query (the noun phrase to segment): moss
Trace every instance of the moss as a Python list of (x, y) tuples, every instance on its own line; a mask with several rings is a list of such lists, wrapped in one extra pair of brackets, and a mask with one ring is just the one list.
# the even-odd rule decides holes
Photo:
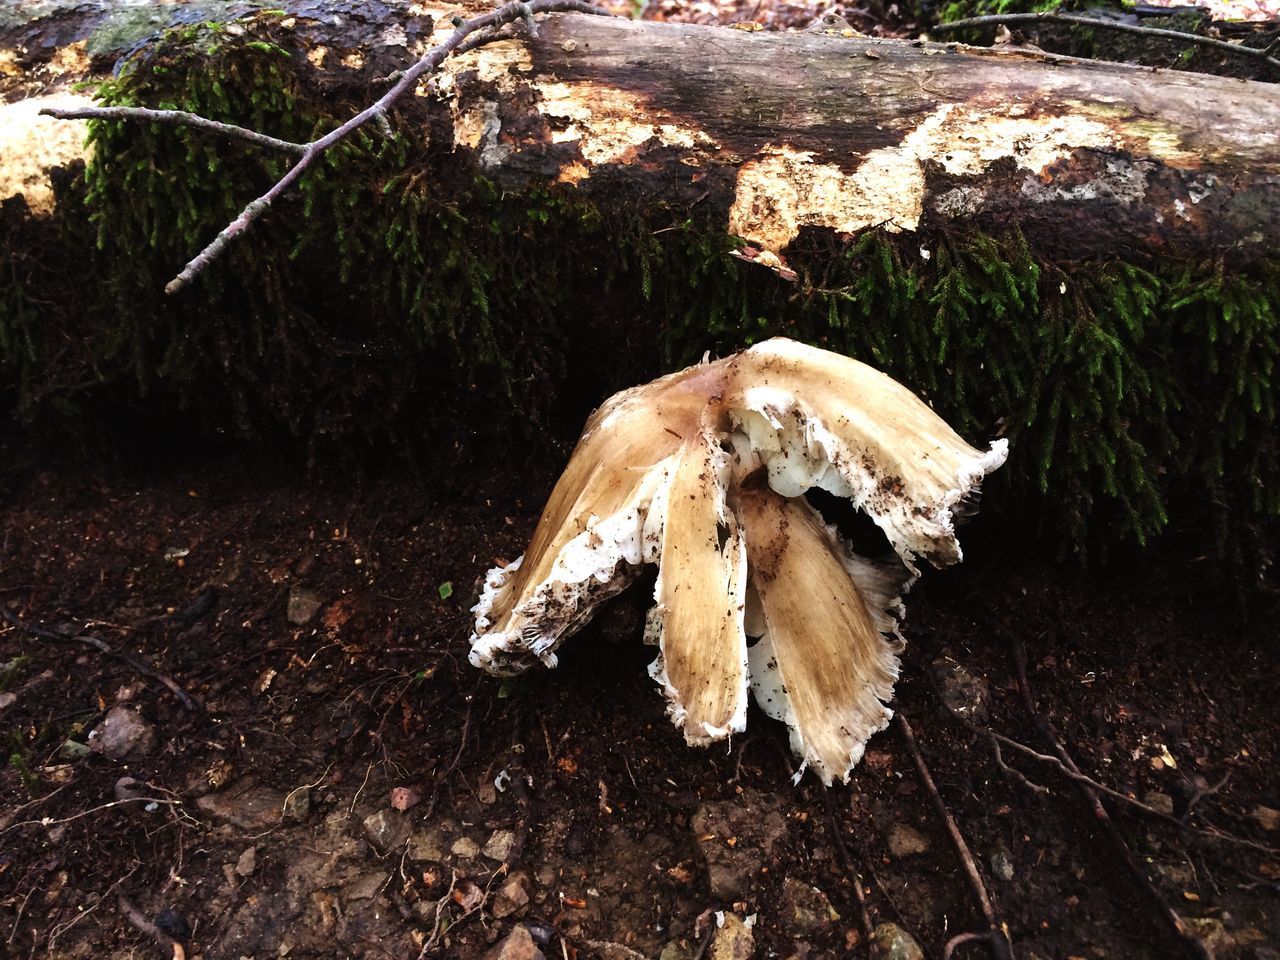
[(868, 231), (839, 252), (818, 235), (802, 239), (789, 253), (801, 276), (789, 296), (722, 298), (718, 316), (739, 318), (702, 327), (695, 318), (667, 332), (673, 362), (689, 362), (707, 348), (722, 350), (780, 332), (855, 356), (887, 371), (921, 394), (964, 434), (976, 438), (1000, 434), (1011, 439), (1010, 461), (988, 484), (988, 503), (1021, 526), (1029, 522), (1063, 554), (1099, 559), (1121, 544), (1145, 545), (1168, 528), (1173, 515), (1181, 528), (1203, 529), (1199, 518), (1210, 516), (1219, 555), (1233, 561), (1233, 574), (1251, 580), (1261, 573), (1280, 518), (1280, 442), (1275, 409), (1280, 274), (1274, 266), (1232, 275), (1224, 265), (1143, 268), (1123, 263), (1038, 264), (1017, 232), (926, 243)]
[[(988, 509), (1035, 530), (1061, 553), (1090, 560), (1149, 542), (1171, 528), (1198, 549), (1210, 542), (1241, 576), (1258, 571), (1280, 520), (1280, 453), (1275, 409), (1280, 267), (1041, 261), (1016, 232), (956, 237), (898, 236), (872, 230), (848, 241), (806, 230), (787, 252), (797, 283), (729, 257), (735, 246), (708, 205), (639, 212), (622, 202), (601, 210), (568, 188), (510, 196), (447, 153), (437, 157), (418, 137), (360, 135), (333, 153), (190, 289), (174, 299), (159, 293), (165, 281), (248, 201), (273, 183), (288, 158), (167, 128), (95, 124), (95, 158), (80, 184), (63, 185), (86, 200), (62, 224), (58, 257), (43, 253), (29, 262), (75, 263), (96, 282), (60, 288), (15, 266), (0, 281), (0, 386), (37, 431), (117, 437), (123, 420), (155, 435), (225, 438), (308, 454), (315, 463), (350, 463), (353, 447), (400, 448), (441, 469), (470, 460), (478, 431), (510, 449), (512, 436), (573, 438), (587, 409), (610, 392), (670, 369), (780, 333), (863, 358), (914, 388), (969, 437), (1009, 436), (1012, 459), (989, 485)], [(262, 17), (237, 36), (217, 24), (181, 27), (128, 63), (102, 93), (108, 102), (180, 107), (301, 141), (345, 118), (358, 104), (305, 88), (299, 54), (281, 48)], [(430, 128), (431, 117), (415, 116), (412, 129)], [(11, 248), (38, 249), (25, 234)]]

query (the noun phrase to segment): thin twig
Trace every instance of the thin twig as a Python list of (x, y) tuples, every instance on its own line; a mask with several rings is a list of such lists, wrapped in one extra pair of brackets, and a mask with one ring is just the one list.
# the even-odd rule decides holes
[(277, 138), (235, 125), (212, 120), (190, 112), (178, 110), (115, 106), (111, 107), (87, 107), (71, 109), (47, 108), (41, 109), (39, 114), (59, 119), (118, 120), (135, 120), (193, 127), (211, 132), (228, 138), (242, 140), (252, 144), (283, 152), (302, 154), (307, 150), (307, 145)]
[(859, 907), (860, 921), (865, 942), (870, 943), (872, 939), (874, 928), (866, 895), (857, 866), (844, 840), (843, 831), (830, 790), (823, 790), (822, 795), (826, 806), (832, 832), (841, 864), (852, 883), (855, 899)]
[(1273, 44), (1265, 48), (1254, 48), (1192, 33), (1148, 27), (1112, 20), (1078, 15), (1049, 12), (994, 14), (961, 19), (938, 25), (931, 29), (930, 33), (942, 33), (959, 29), (990, 25), (1044, 22), (1062, 23), (1113, 30), (1197, 44), (1248, 58), (1259, 59), (1276, 68), (1280, 68), (1280, 61), (1271, 56)]
[(70, 920), (54, 928), (46, 942), (46, 951), (51, 954), (58, 939), (95, 910), (110, 897), (113, 892), (136, 873), (139, 867), (136, 862), (129, 872), (114, 882), (103, 894), (98, 900), (88, 907), (81, 910)]
[[(987, 891), (969, 848), (937, 789), (927, 765), (916, 743), (910, 724), (899, 711), (894, 718), (901, 736), (912, 758), (922, 785), (928, 794), (936, 815), (943, 825), (960, 860), (970, 886), (987, 926), (987, 931), (972, 935), (970, 939), (985, 939), (997, 960), (1013, 960), (1012, 946), (1004, 926), (998, 919), (994, 905)], [(953, 939), (944, 950), (945, 960), (958, 943)]]
[[(1194, 803), (1205, 796), (1215, 793), (1225, 785), (1230, 774), (1217, 784), (1199, 793), (1193, 800), (1183, 818), (1173, 816), (1108, 786), (1081, 772), (1078, 767), (1068, 767), (1060, 758), (1042, 753), (1029, 746), (981, 725), (958, 713), (939, 695), (939, 701), (950, 716), (976, 734), (989, 739), (995, 751), (997, 766), (1034, 792), (1048, 793), (1047, 789), (1029, 780), (1018, 771), (1007, 766), (1000, 751), (1002, 745), (1038, 762), (1046, 764), (1071, 781), (1094, 790), (1151, 818), (1179, 828), (1186, 829), (1208, 838), (1248, 847), (1270, 855), (1277, 854), (1277, 849), (1224, 831), (1206, 822), (1206, 827), (1199, 827), (1187, 821)], [(926, 669), (926, 674), (937, 693), (937, 679)]]
[(37, 637), (62, 643), (77, 642), (93, 647), (106, 655), (114, 657), (129, 665), (137, 672), (158, 681), (172, 692), (186, 709), (194, 711), (199, 710), (199, 704), (175, 681), (167, 675), (151, 667), (132, 655), (118, 650), (99, 638), (86, 634), (66, 636), (34, 625), (20, 619), (5, 609), (0, 608), (0, 616), (14, 627)]
[(1010, 779), (1032, 792), (1041, 795), (1048, 795), (1050, 792), (1048, 788), (1032, 781), (1019, 771), (1007, 765), (1003, 758), (999, 741), (992, 737), (991, 741), (995, 763), (1000, 770)]
[(142, 796), (140, 797), (129, 797), (123, 800), (111, 801), (91, 808), (69, 817), (55, 819), (46, 817), (38, 820), (25, 820), (11, 824), (4, 829), (0, 831), (0, 835), (25, 826), (38, 825), (45, 827), (54, 826), (69, 823), (100, 811), (132, 803), (154, 803), (158, 805), (164, 805), (182, 807), (182, 801), (155, 797)]
[[(422, 76), (436, 70), (448, 56), (502, 38), (498, 28), (518, 20), (523, 21), (531, 33), (535, 32), (534, 14), (569, 11), (608, 17), (612, 14), (583, 0), (516, 0), (487, 13), (465, 21), (455, 17), (455, 31), (401, 74), (387, 93), (329, 133), (306, 144), (294, 144), (180, 111), (149, 110), (135, 113), (136, 108), (87, 108), (74, 112), (79, 116), (145, 120), (184, 124), (298, 154), (299, 160), (266, 192), (246, 205), (239, 215), (229, 224), (166, 285), (165, 293), (177, 293), (223, 252), (230, 242), (243, 233), (272, 206), (309, 167), (327, 150), (367, 123), (385, 121), (387, 110), (404, 94), (414, 88)], [(103, 111), (122, 111), (110, 115)]]
[[(1212, 960), (1212, 956), (1202, 940), (1193, 934), (1181, 917), (1164, 899), (1135, 860), (1126, 841), (1100, 799), (1099, 792), (1092, 785), (1076, 782), (1095, 819), (1106, 835), (1128, 871), (1154, 905), (1172, 936), (1181, 943), (1187, 954), (1197, 960)], [(1011, 645), (1011, 655), (1018, 685), (1025, 708), (1043, 737), (1052, 747), (1067, 768), (1077, 773), (1079, 769), (1050, 722), (1037, 710), (1027, 676), (1025, 647), (1015, 636), (1005, 634)]]

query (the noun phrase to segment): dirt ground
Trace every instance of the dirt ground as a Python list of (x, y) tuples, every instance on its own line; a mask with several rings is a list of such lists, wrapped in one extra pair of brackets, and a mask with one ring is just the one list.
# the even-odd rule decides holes
[[(895, 729), (874, 738), (850, 785), (825, 792), (811, 777), (794, 786), (785, 729), (753, 711), (746, 736), (712, 749), (687, 748), (663, 714), (663, 698), (644, 671), (654, 652), (640, 644), (647, 588), (630, 589), (562, 650), (562, 666), (504, 682), (481, 675), (465, 660), (475, 582), (489, 566), (521, 552), (550, 479), (501, 478), (490, 487), (434, 496), (422, 480), (395, 470), (365, 481), (326, 480), (259, 463), (228, 459), (141, 469), (57, 470), (14, 459), (3, 473), (0, 611), (51, 635), (0, 622), (0, 942), (0, 956), (161, 957), (203, 958), (385, 956), (633, 958), (867, 956), (867, 939), (850, 872), (861, 875), (872, 923), (895, 923), (937, 959), (950, 936), (983, 926), (956, 855)], [(1049, 753), (1016, 688), (1010, 640), (1024, 642), (1038, 715), (1052, 723), (1086, 775), (1182, 820), (1184, 826), (1108, 803), (1141, 872), (1220, 957), (1280, 958), (1280, 813), (1277, 605), (1264, 606), (1247, 624), (1197, 598), (1205, 560), (1145, 561), (1086, 576), (1046, 562), (980, 517), (961, 534), (969, 557), (959, 569), (929, 573), (909, 598), (908, 650), (896, 708), (909, 719), (945, 804), (966, 840), (1019, 957), (1143, 958), (1186, 956), (1071, 782), (1049, 765), (1002, 751), (1027, 782), (998, 768), (989, 742), (940, 709), (941, 696), (988, 728)], [(881, 929), (890, 956), (915, 957), (907, 938)], [(194, 700), (193, 709), (138, 664), (164, 675)], [(136, 659), (131, 664), (77, 638), (89, 635)], [(988, 956), (983, 944), (969, 944), (956, 957)]]

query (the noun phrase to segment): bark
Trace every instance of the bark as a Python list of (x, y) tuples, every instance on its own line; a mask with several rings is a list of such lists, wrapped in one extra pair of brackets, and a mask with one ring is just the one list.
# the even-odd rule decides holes
[[(748, 255), (781, 268), (788, 244), (806, 227), (851, 234), (873, 225), (927, 235), (1018, 225), (1038, 254), (1051, 259), (1233, 256), (1244, 261), (1273, 254), (1280, 231), (1280, 98), (1269, 84), (1055, 57), (1044, 53), (801, 33), (783, 34), (569, 15), (548, 18), (535, 39), (520, 35), (457, 58), (401, 112), (398, 122), (420, 125), (451, 163), (469, 160), (509, 192), (562, 183), (608, 207), (624, 203), (642, 212), (697, 206), (725, 230), (749, 242)], [(0, 64), (9, 96), (37, 94), (37, 100), (0, 107), (1, 197), (27, 191), (32, 208), (42, 209), (35, 185), (44, 170), (82, 154), (75, 127), (37, 119), (33, 105), (45, 97), (69, 98), (68, 82), (104, 68), (159, 27), (117, 43), (108, 27), (125, 12), (118, 4), (72, 5), (30, 22), (0, 24)], [(438, 37), (457, 8), (290, 1), (280, 28), (309, 53), (318, 84), (354, 89), (413, 61), (430, 43), (433, 13)], [(170, 9), (185, 20), (209, 16), (209, 6), (187, 3)]]

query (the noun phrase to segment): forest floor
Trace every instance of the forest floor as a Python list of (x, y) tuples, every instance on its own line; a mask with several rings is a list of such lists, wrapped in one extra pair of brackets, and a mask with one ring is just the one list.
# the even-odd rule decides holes
[[(0, 955), (86, 957), (477, 956), (602, 958), (726, 956), (794, 957), (865, 956), (866, 932), (851, 876), (861, 875), (871, 921), (898, 923), (936, 960), (953, 934), (983, 928), (964, 874), (898, 730), (875, 736), (848, 786), (825, 791), (810, 775), (796, 787), (784, 728), (753, 710), (746, 735), (711, 749), (688, 748), (665, 717), (663, 697), (644, 671), (654, 652), (641, 644), (646, 587), (625, 592), (563, 649), (561, 667), (503, 682), (478, 673), (466, 657), (476, 579), (522, 550), (547, 490), (540, 480), (514, 500), (498, 486), (434, 498), (423, 481), (394, 471), (364, 482), (319, 479), (252, 462), (228, 460), (166, 467), (55, 471), (10, 463), (0, 490), (0, 728), (7, 756), (0, 777)], [(1020, 696), (1010, 650), (1024, 643), (1036, 716), (1052, 723), (1085, 775), (1185, 822), (1162, 821), (1120, 802), (1107, 804), (1141, 872), (1220, 957), (1280, 958), (1280, 707), (1280, 648), (1274, 603), (1245, 625), (1202, 599), (1207, 560), (1150, 561), (1089, 576), (1030, 557), (980, 517), (961, 533), (969, 556), (958, 569), (928, 572), (909, 597), (904, 670), (894, 707), (911, 722), (922, 753), (1021, 958), (1160, 958), (1186, 955), (1070, 780), (1050, 766), (1004, 749), (1004, 759), (1044, 792), (997, 767), (989, 742), (940, 709), (943, 696), (983, 726), (1051, 753)], [(163, 675), (193, 700), (194, 710), (137, 664)], [(91, 635), (134, 663), (72, 638)], [(989, 955), (974, 943), (956, 957)]]

